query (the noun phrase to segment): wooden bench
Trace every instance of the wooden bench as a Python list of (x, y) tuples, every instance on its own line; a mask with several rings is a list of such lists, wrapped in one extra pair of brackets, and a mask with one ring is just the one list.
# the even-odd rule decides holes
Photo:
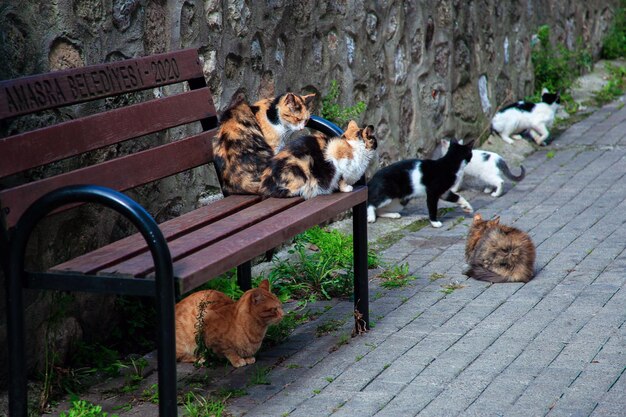
[[(0, 259), (7, 284), (7, 313), (10, 369), (10, 416), (27, 416), (23, 288), (106, 293), (156, 297), (157, 306), (159, 410), (161, 416), (177, 415), (174, 305), (184, 294), (236, 266), (239, 285), (245, 290), (251, 286), (251, 260), (313, 226), (329, 220), (346, 210), (353, 210), (354, 264), (354, 299), (356, 326), (367, 329), (369, 324), (368, 305), (366, 209), (367, 189), (362, 183), (351, 193), (337, 193), (305, 201), (301, 198), (265, 199), (250, 195), (232, 195), (157, 225), (152, 216), (138, 203), (121, 192), (199, 167), (212, 167), (212, 143), (218, 124), (218, 118), (197, 51), (191, 49), (49, 73), (0, 82), (0, 122), (8, 124), (25, 115), (63, 107), (70, 120), (24, 132), (18, 132), (0, 140), (0, 179), (6, 186), (0, 190), (1, 227), (0, 232)], [(43, 271), (25, 270), (25, 249), (34, 228), (43, 218), (84, 203), (95, 203), (109, 208), (130, 220), (140, 232)], [(20, 173), (61, 160), (120, 143), (189, 124), (197, 124), (195, 132), (173, 141), (93, 165), (81, 167), (46, 178), (28, 182)], [(145, 101), (107, 110), (102, 99), (141, 91)], [(318, 117), (312, 117), (307, 126), (330, 135), (342, 134), (338, 127)], [(163, 97), (156, 89), (171, 84), (177, 93)], [(96, 109), (93, 114), (83, 115), (85, 107)], [(64, 107), (90, 101), (89, 105)]]

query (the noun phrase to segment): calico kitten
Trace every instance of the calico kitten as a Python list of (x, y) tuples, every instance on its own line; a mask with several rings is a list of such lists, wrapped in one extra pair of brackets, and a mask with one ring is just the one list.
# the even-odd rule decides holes
[(506, 143), (513, 144), (512, 135), (519, 134), (527, 130), (538, 145), (542, 145), (549, 135), (549, 129), (553, 124), (556, 112), (560, 103), (560, 98), (559, 94), (551, 94), (544, 88), (542, 92), (542, 101), (536, 104), (531, 102), (523, 101), (519, 101), (507, 106), (496, 113), (492, 120), (491, 127), (492, 133), (497, 133)]
[(205, 345), (217, 355), (226, 357), (235, 368), (255, 363), (254, 355), (260, 347), (268, 326), (280, 322), (283, 316), (281, 304), (277, 297), (270, 292), (269, 281), (263, 280), (258, 287), (245, 292), (239, 300), (235, 302), (223, 293), (213, 290), (205, 290), (194, 293), (177, 303), (175, 312), (176, 332), (176, 356), (178, 361), (193, 362), (201, 358), (197, 358), (198, 336), (202, 337)]
[[(498, 197), (503, 193), (504, 177), (517, 182), (523, 180), (525, 176), (525, 168), (520, 165), (521, 173), (517, 176), (513, 175), (504, 159), (496, 153), (483, 150), (472, 150), (472, 158), (463, 171), (463, 180), (450, 189), (456, 193), (462, 184), (466, 182), (466, 179), (475, 179), (488, 185), (484, 190), (485, 193), (491, 193), (491, 196)], [(449, 145), (449, 141), (442, 139), (441, 144), (443, 153), (447, 152)]]
[(489, 220), (483, 220), (481, 214), (476, 214), (469, 232), (466, 244), (465, 255), (469, 268), (464, 274), (475, 279), (494, 283), (507, 282), (528, 282), (533, 278), (536, 253), (534, 244), (528, 234), (516, 228), (499, 224), (499, 216)]
[(435, 160), (426, 160), (412, 159), (400, 161), (383, 168), (376, 172), (368, 184), (368, 223), (376, 222), (376, 217), (401, 218), (400, 211), (408, 204), (411, 199), (422, 196), (426, 196), (430, 222), (433, 227), (438, 228), (442, 226), (441, 222), (437, 220), (437, 207), (439, 198), (456, 203), (466, 212), (473, 212), (472, 207), (463, 197), (449, 190), (461, 180), (463, 168), (471, 161), (473, 141), (466, 144), (461, 144), (453, 139), (447, 152), (442, 158)]
[(341, 137), (330, 138), (320, 133), (302, 137), (292, 140), (272, 160), (270, 166), (264, 173), (260, 193), (264, 195), (274, 197), (286, 197), (301, 196), (307, 199), (320, 195), (329, 194), (338, 189), (342, 192), (352, 192), (352, 185), (362, 177), (375, 153), (377, 146), (377, 141), (373, 134), (373, 126), (368, 126), (362, 130), (354, 121), (350, 121), (346, 130)]
[(288, 93), (272, 99), (261, 100), (252, 106), (242, 101), (224, 112), (220, 121), (220, 125), (213, 148), (215, 166), (220, 173), (224, 182), (223, 187), (230, 194), (257, 194), (260, 184), (260, 177), (263, 171), (269, 164), (271, 158), (282, 145), (285, 137), (293, 131), (303, 129), (310, 116), (309, 108), (315, 95), (300, 96), (292, 93)]

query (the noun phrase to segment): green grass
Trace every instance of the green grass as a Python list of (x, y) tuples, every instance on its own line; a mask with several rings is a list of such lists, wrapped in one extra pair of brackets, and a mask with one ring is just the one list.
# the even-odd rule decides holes
[(436, 280), (441, 279), (445, 277), (445, 274), (435, 272), (430, 275), (429, 279), (431, 282)]
[(552, 93), (559, 92), (561, 96), (561, 102), (568, 114), (578, 112), (578, 105), (571, 96), (570, 90), (576, 78), (580, 75), (591, 70), (593, 63), (592, 55), (579, 38), (575, 50), (570, 50), (562, 45), (553, 46), (550, 37), (550, 26), (544, 25), (537, 29), (537, 42), (533, 46), (531, 53), (531, 60), (534, 66), (535, 84), (535, 93), (526, 100), (537, 102), (541, 100), (541, 90), (546, 87)]
[(282, 320), (277, 324), (269, 326), (263, 341), (262, 349), (277, 345), (287, 339), (287, 338), (293, 331), (296, 328), (300, 325), (310, 321), (316, 318), (319, 314), (314, 314), (307, 310), (308, 311), (291, 311), (285, 314)]
[(316, 331), (316, 337), (320, 337), (330, 333), (337, 330), (346, 323), (346, 320), (332, 319), (327, 321), (317, 326)]
[(455, 290), (460, 289), (465, 287), (465, 285), (458, 283), (449, 283), (451, 284), (446, 284), (441, 286), (442, 288), (440, 291), (447, 295), (452, 294)]
[(270, 385), (271, 383), (269, 380), (269, 372), (271, 370), (267, 367), (256, 367), (250, 377), (248, 384), (248, 386), (259, 385)]
[(603, 41), (601, 54), (604, 59), (614, 59), (622, 57), (626, 57), (626, 0), (621, 0), (620, 5), (615, 12), (614, 19), (607, 35)]
[(624, 94), (624, 92), (626, 85), (626, 67), (622, 67), (609, 63), (605, 63), (605, 67), (608, 73), (608, 78), (607, 82), (602, 89), (594, 93), (594, 100), (596, 105), (601, 106), (614, 100)]
[(182, 405), (183, 409), (183, 416), (192, 417), (222, 417), (226, 407), (226, 398), (206, 398), (191, 392), (185, 393), (185, 398)]
[(340, 87), (336, 80), (332, 80), (327, 94), (322, 97), (320, 115), (324, 118), (334, 123), (343, 128), (345, 128), (348, 122), (358, 117), (366, 108), (365, 103), (361, 101), (352, 106), (343, 106), (339, 103), (340, 91)]
[[(60, 413), (60, 417), (107, 417), (108, 413), (102, 411), (102, 407), (99, 405), (95, 405), (91, 403), (84, 400), (73, 400), (71, 403), (71, 408), (66, 412)], [(117, 417), (117, 414), (112, 414), (108, 417)]]
[[(352, 295), (354, 274), (353, 267), (353, 237), (336, 230), (327, 230), (319, 227), (315, 227), (298, 236), (293, 247), (288, 253), (293, 256), (288, 260), (274, 259), (273, 267), (268, 276), (274, 291), (284, 298), (301, 299), (313, 301), (319, 298), (328, 299), (335, 297)], [(376, 268), (379, 264), (378, 256), (371, 250), (368, 254), (368, 268)]]
[(382, 251), (390, 247), (397, 242), (402, 239), (405, 235), (402, 231), (395, 231), (384, 235), (380, 237), (372, 244), (369, 245), (377, 251)]
[(399, 265), (394, 265), (390, 268), (383, 271), (378, 275), (381, 281), (380, 285), (386, 289), (399, 288), (406, 286), (409, 282), (416, 279), (416, 278), (409, 273), (409, 265), (406, 263)]
[(142, 394), (142, 399), (143, 399), (154, 404), (158, 404), (159, 402), (158, 384), (154, 383), (156, 384), (153, 384), (149, 387), (144, 390)]
[(549, 159), (553, 159), (555, 156), (556, 152), (553, 150), (551, 150), (546, 153), (546, 158)]

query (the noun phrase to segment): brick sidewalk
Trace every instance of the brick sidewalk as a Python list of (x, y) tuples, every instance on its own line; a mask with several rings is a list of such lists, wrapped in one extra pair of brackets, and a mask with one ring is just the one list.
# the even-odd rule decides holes
[[(599, 110), (562, 133), (553, 144), (526, 158), (527, 177), (498, 199), (476, 191), (462, 191), (474, 208), (486, 217), (499, 214), (503, 222), (529, 231), (537, 247), (537, 277), (527, 284), (489, 284), (465, 278), (464, 245), (471, 217), (457, 209), (444, 217), (442, 229), (426, 227), (416, 232), (403, 231), (406, 236), (380, 254), (390, 264), (408, 263), (416, 280), (406, 287), (389, 291), (380, 287), (375, 277), (370, 284), (372, 331), (352, 339), (352, 301), (317, 302), (311, 306), (322, 314), (318, 319), (299, 327), (284, 344), (258, 354), (256, 364), (242, 368), (196, 369), (190, 364), (178, 364), (180, 393), (196, 390), (200, 394), (225, 388), (245, 390), (247, 395), (229, 400), (227, 412), (236, 417), (288, 417), (348, 416), (352, 417), (471, 416), (626, 416), (626, 253), (626, 109), (616, 102)], [(93, 388), (80, 396), (122, 416), (158, 416), (157, 405), (140, 398), (145, 389), (149, 394), (157, 379), (153, 367), (137, 389), (122, 395), (123, 377)], [(426, 216), (425, 200), (417, 200), (408, 207), (407, 217), (417, 219)], [(346, 322), (326, 336), (316, 337), (316, 328), (332, 319)], [(262, 368), (271, 368), (264, 385), (250, 384)], [(370, 229), (371, 236), (380, 231), (390, 219), (379, 219)], [(449, 284), (461, 286), (447, 294), (442, 291)]]
[[(485, 216), (500, 215), (503, 222), (529, 231), (537, 247), (537, 276), (530, 284), (488, 284), (463, 277), (465, 239), (471, 216), (457, 224), (458, 210), (446, 216), (443, 229), (426, 228), (406, 236), (383, 253), (384, 261), (409, 264), (412, 273), (419, 277), (411, 286), (397, 290), (384, 290), (371, 282), (371, 316), (376, 324), (372, 331), (333, 351), (343, 334), (349, 333), (351, 321), (333, 335), (315, 339), (313, 325), (303, 328), (283, 346), (260, 357), (259, 366), (276, 364), (276, 357), (287, 357), (267, 375), (271, 385), (247, 386), (248, 395), (232, 400), (228, 409), (234, 416), (357, 416), (397, 417), (412, 416), (559, 416), (563, 415), (624, 416), (626, 412), (626, 272), (626, 110), (617, 103), (606, 106), (564, 132), (553, 144), (526, 158), (527, 177), (498, 199), (472, 192), (470, 202)], [(350, 302), (339, 302), (316, 322), (315, 326), (331, 317), (350, 317)], [(425, 204), (419, 199), (408, 208), (417, 214), (426, 215)], [(442, 286), (453, 282), (464, 286), (448, 294), (442, 293)], [(222, 382), (237, 387), (235, 376), (249, 371), (236, 371)]]

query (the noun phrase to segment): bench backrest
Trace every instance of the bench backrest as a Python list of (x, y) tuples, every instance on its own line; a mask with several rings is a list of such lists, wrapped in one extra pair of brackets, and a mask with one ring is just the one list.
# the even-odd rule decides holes
[[(0, 178), (17, 185), (0, 190), (0, 209), (5, 229), (11, 228), (31, 203), (44, 194), (58, 187), (73, 184), (97, 184), (123, 191), (197, 167), (212, 160), (212, 140), (218, 124), (216, 112), (209, 89), (206, 84), (197, 50), (189, 49), (169, 53), (49, 73), (0, 82), (0, 121), (10, 122), (13, 118), (43, 111), (148, 89), (153, 97), (159, 95), (158, 87), (186, 82), (179, 94), (156, 98), (110, 110), (99, 111), (93, 114), (26, 132), (20, 132), (0, 139)], [(198, 122), (203, 126), (198, 132), (175, 141), (96, 164), (38, 180), (25, 183), (15, 175), (30, 169), (182, 125)], [(105, 107), (101, 102), (99, 110)]]

